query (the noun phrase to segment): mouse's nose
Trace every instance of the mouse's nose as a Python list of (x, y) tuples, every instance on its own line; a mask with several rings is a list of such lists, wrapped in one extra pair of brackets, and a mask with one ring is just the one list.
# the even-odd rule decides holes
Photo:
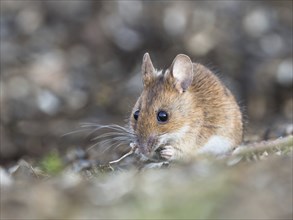
[(147, 154), (150, 154), (154, 148), (154, 146), (156, 142), (156, 137), (152, 135), (153, 136), (149, 136), (146, 140), (144, 147)]
[(155, 142), (156, 144), (156, 137), (154, 136), (150, 136), (144, 140), (139, 141), (138, 145), (139, 145), (140, 150), (142, 153), (147, 155), (151, 153), (154, 148)]
[(154, 136), (150, 136), (147, 140), (147, 144), (146, 144), (148, 148), (152, 148), (156, 141), (156, 138)]

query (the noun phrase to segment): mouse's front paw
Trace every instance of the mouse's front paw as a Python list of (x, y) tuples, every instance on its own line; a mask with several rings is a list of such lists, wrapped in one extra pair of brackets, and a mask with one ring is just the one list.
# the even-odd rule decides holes
[(175, 149), (171, 146), (167, 145), (169, 146), (164, 146), (160, 152), (161, 159), (162, 158), (166, 160), (173, 160), (175, 157)]

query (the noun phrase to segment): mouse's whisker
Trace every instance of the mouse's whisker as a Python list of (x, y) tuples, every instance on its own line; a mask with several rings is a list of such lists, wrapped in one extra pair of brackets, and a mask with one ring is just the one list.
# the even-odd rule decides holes
[(113, 149), (114, 145), (116, 149), (121, 146), (125, 145), (129, 146), (129, 145), (133, 140), (135, 138), (135, 134), (129, 129), (115, 124), (106, 125), (102, 125), (95, 123), (81, 123), (80, 125), (82, 129), (87, 130), (91, 130), (90, 134), (88, 136), (92, 134), (101, 130), (109, 130), (109, 132), (104, 133), (97, 136), (91, 139), (91, 141), (95, 141), (95, 143), (88, 147), (87, 151), (88, 151), (96, 147), (103, 148), (105, 148), (102, 153), (104, 153), (109, 150)]
[(121, 143), (123, 142), (120, 143), (114, 147), (114, 151), (115, 150), (121, 146), (122, 146), (126, 143)]
[(62, 137), (67, 136), (73, 134), (84, 132), (92, 130), (89, 128), (80, 128), (82, 129), (73, 130), (75, 131), (68, 132), (60, 136)]
[[(103, 149), (102, 154), (103, 154), (107, 151), (111, 149), (111, 148), (117, 144), (116, 142), (113, 143), (105, 147), (105, 149)], [(109, 141), (109, 143), (110, 143), (110, 142)]]
[[(109, 127), (108, 125), (102, 126), (98, 126), (97, 124), (91, 123), (83, 123), (79, 129), (68, 132), (60, 136), (62, 137), (67, 136), (73, 134), (85, 132), (90, 132), (86, 135), (89, 136), (101, 129), (106, 128), (110, 128), (111, 130), (111, 124)], [(122, 132), (124, 132), (120, 134), (122, 134), (135, 135), (127, 130), (123, 129), (112, 128), (112, 130), (114, 130)], [(94, 129), (92, 131), (92, 128), (96, 128)]]
[(97, 136), (93, 138), (92, 137), (92, 141), (102, 139), (102, 138), (113, 137), (120, 135), (122, 135), (122, 133), (116, 132), (108, 132)]
[(118, 136), (111, 139), (113, 139), (113, 140), (122, 142), (126, 142), (130, 143), (133, 142), (133, 138), (125, 136)]
[(94, 123), (81, 123), (81, 125), (80, 123), (81, 127), (95, 127), (101, 129), (107, 129), (105, 128), (111, 129), (115, 129), (124, 130), (125, 128), (121, 126), (113, 124), (105, 125), (98, 124)]
[(109, 138), (103, 139), (101, 139), (96, 142), (96, 144), (103, 145), (105, 145), (112, 142), (120, 142), (129, 143), (127, 144), (131, 143), (131, 139), (129, 137), (121, 136), (118, 136)]
[[(135, 134), (126, 133), (123, 131), (118, 131), (114, 132), (107, 132), (96, 137), (91, 140), (94, 140), (110, 136), (126, 136), (133, 137), (134, 135)], [(98, 129), (94, 129), (88, 136), (99, 130), (99, 127)]]
[(129, 139), (124, 138), (126, 139), (118, 138), (120, 139), (113, 138), (112, 139), (108, 139), (99, 141), (99, 144), (102, 146), (106, 145), (113, 142), (117, 143), (118, 142), (123, 143), (130, 144), (130, 143)]
[(106, 147), (102, 152), (103, 153), (104, 153), (114, 147), (114, 151), (115, 150), (119, 147), (125, 144), (123, 143), (118, 143), (120, 144), (114, 143), (112, 144), (111, 145)]
[(129, 137), (127, 138), (134, 137), (127, 134), (126, 136), (124, 133), (118, 132), (107, 132), (109, 133), (105, 133), (91, 139), (92, 141), (101, 139), (111, 137)]
[(114, 146), (116, 147), (113, 149), (117, 149), (120, 146), (125, 145), (129, 145), (129, 141), (128, 140), (118, 141), (114, 141), (110, 139), (106, 140), (103, 140), (105, 141), (99, 142), (100, 147), (101, 146), (106, 148), (101, 152), (104, 153), (108, 150), (112, 148)]
[(103, 125), (92, 123), (81, 123), (81, 127), (93, 127), (97, 129), (95, 130), (105, 129), (109, 129), (119, 131), (123, 131), (130, 134), (133, 134), (133, 132), (132, 132), (128, 129), (119, 125), (113, 124), (107, 125)]
[(85, 150), (88, 151), (89, 151), (96, 147), (96, 146), (100, 144), (101, 143), (97, 142), (96, 143), (90, 146)]
[[(95, 143), (89, 147), (88, 147), (87, 151), (91, 150), (96, 147), (99, 146), (103, 146), (107, 145), (112, 142), (114, 142), (110, 139), (106, 139), (108, 140), (100, 141)], [(112, 144), (113, 146), (116, 142)], [(110, 146), (111, 148), (111, 145)]]

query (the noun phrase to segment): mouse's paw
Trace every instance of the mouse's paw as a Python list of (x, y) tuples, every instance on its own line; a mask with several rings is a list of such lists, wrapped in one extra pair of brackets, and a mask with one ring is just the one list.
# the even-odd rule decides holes
[(160, 152), (161, 159), (162, 158), (166, 160), (173, 160), (175, 157), (175, 150), (172, 146), (168, 145), (166, 146), (164, 146)]

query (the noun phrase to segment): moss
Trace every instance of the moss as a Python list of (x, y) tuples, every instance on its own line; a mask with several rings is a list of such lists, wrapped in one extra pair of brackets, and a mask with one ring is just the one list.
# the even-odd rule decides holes
[(64, 165), (60, 156), (56, 151), (52, 151), (54, 152), (51, 152), (47, 155), (41, 160), (40, 165), (41, 169), (47, 173), (53, 175), (57, 174), (64, 169)]

